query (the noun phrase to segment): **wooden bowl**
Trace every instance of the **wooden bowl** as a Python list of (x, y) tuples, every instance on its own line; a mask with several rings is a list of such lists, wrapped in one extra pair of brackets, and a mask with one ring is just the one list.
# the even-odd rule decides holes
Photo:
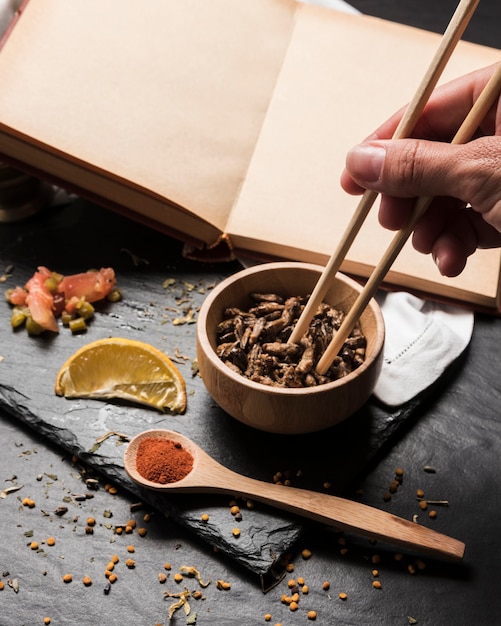
[[(323, 385), (301, 388), (278, 388), (251, 381), (228, 367), (216, 354), (217, 341), (216, 332), (217, 326), (223, 319), (223, 312), (228, 307), (238, 307), (245, 310), (251, 306), (250, 293), (275, 293), (285, 296), (310, 295), (323, 270), (320, 266), (301, 263), (284, 262), (259, 265), (241, 271), (225, 280), (214, 289), (202, 304), (197, 323), (197, 354), (200, 374), (208, 391), (221, 408), (240, 422), (263, 431), (282, 434), (300, 434), (318, 431), (333, 426), (355, 413), (370, 397), (381, 371), (385, 331), (383, 318), (379, 307), (375, 300), (371, 300), (360, 320), (362, 330), (367, 340), (366, 356), (362, 365), (345, 377)], [(347, 311), (361, 290), (360, 285), (348, 277), (338, 273), (324, 301), (338, 309)]]

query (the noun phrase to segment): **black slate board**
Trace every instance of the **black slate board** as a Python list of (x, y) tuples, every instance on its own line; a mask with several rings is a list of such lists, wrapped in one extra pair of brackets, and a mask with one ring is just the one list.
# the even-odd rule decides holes
[[(182, 259), (182, 245), (165, 236), (77, 198), (69, 204), (50, 209), (21, 223), (0, 224), (0, 275), (11, 264), (14, 270), (3, 284), (4, 289), (25, 283), (39, 264), (66, 275), (98, 267), (113, 266), (124, 297), (121, 303), (98, 305), (96, 316), (86, 334), (72, 336), (64, 327), (59, 334), (31, 337), (23, 330), (14, 332), (10, 326), (10, 307), (6, 302), (0, 307), (0, 407), (137, 496), (177, 520), (252, 571), (263, 576), (270, 573), (280, 556), (294, 545), (303, 531), (300, 519), (260, 505), (251, 510), (244, 509), (239, 540), (230, 533), (235, 524), (226, 497), (165, 495), (144, 491), (131, 482), (123, 470), (123, 444), (117, 436), (108, 437), (95, 451), (95, 440), (112, 430), (131, 437), (143, 430), (158, 427), (176, 430), (190, 437), (217, 460), (236, 471), (270, 482), (277, 471), (290, 471), (294, 485), (322, 491), (327, 481), (333, 494), (351, 493), (357, 478), (408, 424), (418, 417), (427, 398), (439, 391), (437, 386), (419, 398), (391, 411), (372, 400), (356, 415), (334, 429), (306, 436), (277, 436), (256, 431), (237, 422), (220, 410), (209, 396), (199, 376), (192, 376), (192, 363), (196, 356), (195, 323), (175, 325), (173, 319), (185, 317), (188, 308), (196, 312), (208, 290), (225, 276), (239, 269), (238, 263), (211, 265)], [(177, 350), (179, 367), (187, 382), (188, 408), (182, 416), (164, 415), (148, 409), (89, 400), (69, 400), (54, 396), (53, 387), (57, 372), (66, 359), (83, 344), (108, 336), (123, 336), (151, 343), (174, 358)], [(209, 513), (209, 524), (200, 521), (203, 512)], [(176, 281), (166, 288), (167, 279)]]

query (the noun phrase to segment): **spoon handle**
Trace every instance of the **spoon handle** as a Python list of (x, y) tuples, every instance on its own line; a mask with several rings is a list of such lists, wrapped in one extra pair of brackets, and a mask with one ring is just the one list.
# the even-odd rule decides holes
[(211, 484), (219, 483), (216, 487), (211, 487), (211, 492), (229, 493), (253, 499), (281, 509), (337, 528), (341, 530), (349, 531), (392, 544), (459, 560), (464, 556), (465, 544), (455, 539), (415, 523), (367, 505), (328, 494), (268, 483), (237, 474), (225, 468), (223, 475), (217, 472), (218, 479), (214, 476)]

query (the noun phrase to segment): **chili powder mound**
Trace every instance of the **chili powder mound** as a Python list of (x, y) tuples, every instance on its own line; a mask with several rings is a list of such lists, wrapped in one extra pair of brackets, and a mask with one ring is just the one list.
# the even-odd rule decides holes
[(136, 457), (136, 468), (140, 475), (150, 481), (163, 484), (177, 482), (189, 474), (193, 467), (193, 456), (180, 443), (164, 438), (145, 438), (138, 445)]

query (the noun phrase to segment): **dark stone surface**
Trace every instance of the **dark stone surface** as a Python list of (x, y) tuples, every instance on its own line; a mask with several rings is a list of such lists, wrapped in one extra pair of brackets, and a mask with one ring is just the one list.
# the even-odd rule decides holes
[[(0, 381), (0, 407), (113, 480), (194, 530), (199, 535), (259, 574), (267, 573), (279, 556), (297, 542), (302, 530), (302, 522), (287, 515), (261, 507), (246, 513), (241, 523), (242, 533), (238, 541), (231, 536), (232, 518), (227, 516), (227, 497), (165, 496), (143, 491), (131, 482), (123, 470), (123, 448), (119, 437), (111, 436), (93, 452), (96, 440), (109, 432), (119, 432), (131, 437), (143, 430), (160, 427), (176, 430), (190, 437), (216, 459), (233, 470), (270, 482), (277, 471), (303, 472), (297, 485), (322, 491), (323, 482), (330, 482), (334, 493), (346, 493), (376, 453), (420, 407), (420, 399), (391, 412), (372, 401), (346, 423), (324, 432), (305, 436), (283, 437), (255, 431), (235, 421), (218, 408), (207, 393), (199, 376), (192, 376), (191, 365), (196, 356), (195, 323), (174, 325), (174, 319), (185, 317), (189, 309), (196, 312), (209, 288), (227, 274), (238, 269), (238, 264), (209, 265), (183, 260), (177, 242), (98, 207), (79, 200), (66, 206), (50, 209), (33, 219), (0, 227), (0, 267), (13, 266), (12, 274), (3, 285), (6, 289), (25, 282), (40, 264), (65, 275), (107, 265), (115, 268), (118, 284), (123, 293), (123, 302), (98, 304), (96, 316), (85, 334), (73, 335), (64, 327), (58, 335), (48, 333), (31, 338), (24, 329), (13, 331), (9, 325), (10, 306), (4, 302), (0, 335), (3, 360)], [(69, 400), (55, 396), (53, 389), (58, 370), (68, 357), (82, 345), (107, 336), (121, 336), (149, 342), (175, 358), (187, 383), (188, 407), (185, 415), (163, 415), (150, 409), (89, 400)], [(210, 514), (211, 524), (201, 523), (200, 516), (205, 511)], [(172, 285), (164, 287), (166, 279), (176, 279)]]

